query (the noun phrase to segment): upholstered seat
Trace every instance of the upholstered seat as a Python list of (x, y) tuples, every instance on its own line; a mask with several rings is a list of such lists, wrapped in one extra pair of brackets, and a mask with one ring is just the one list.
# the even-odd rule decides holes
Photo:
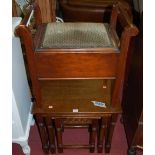
[(46, 28), (44, 37), (42, 45), (41, 44), (42, 48), (97, 48), (110, 47), (114, 47), (114, 46), (109, 36), (108, 30), (107, 29), (108, 25), (101, 23), (48, 23)]

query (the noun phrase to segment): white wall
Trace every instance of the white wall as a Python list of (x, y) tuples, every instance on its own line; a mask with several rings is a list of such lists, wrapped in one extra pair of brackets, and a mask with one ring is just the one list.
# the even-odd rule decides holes
[[(28, 121), (31, 108), (31, 99), (30, 90), (28, 85), (26, 73), (25, 68), (22, 51), (21, 47), (20, 40), (19, 38), (12, 35), (12, 94), (12, 111), (13, 123), (16, 123), (13, 125), (18, 126), (18, 124), (21, 128), (21, 131), (23, 128), (23, 133), (27, 132), (26, 131)], [(21, 19), (19, 18), (13, 18), (13, 26), (12, 24), (13, 33), (16, 26), (20, 23)], [(13, 136), (17, 136), (16, 133), (13, 133)], [(19, 132), (15, 130), (13, 127), (14, 131), (12, 132)], [(18, 117), (20, 118), (17, 118)]]

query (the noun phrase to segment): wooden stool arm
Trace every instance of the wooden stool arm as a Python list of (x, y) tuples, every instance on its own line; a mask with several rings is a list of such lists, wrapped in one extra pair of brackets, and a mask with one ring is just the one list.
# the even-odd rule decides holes
[[(38, 8), (37, 5), (34, 7), (31, 6), (27, 14), (22, 21), (18, 27), (16, 28), (15, 33), (16, 35), (20, 37), (21, 41), (23, 44), (25, 48), (26, 52), (26, 56), (29, 61), (27, 61), (28, 65), (29, 73), (31, 78), (32, 86), (32, 94), (35, 100), (35, 102), (37, 102), (38, 107), (41, 107), (41, 96), (40, 91), (35, 91), (40, 89), (40, 86), (38, 82), (36, 70), (36, 66), (34, 60), (33, 62), (34, 58), (34, 53), (35, 55), (34, 50), (33, 41), (31, 32), (28, 26), (28, 21), (29, 23), (30, 18), (33, 8)], [(39, 23), (39, 20), (36, 22)], [(38, 15), (37, 12), (36, 15)], [(34, 12), (35, 14), (35, 11)]]
[[(120, 49), (120, 53), (119, 62), (117, 68), (117, 74), (116, 81), (114, 86), (114, 90), (112, 100), (112, 106), (115, 107), (115, 105), (120, 105), (121, 107), (123, 89), (124, 81), (126, 75), (125, 75), (127, 64), (127, 58), (129, 54), (130, 56), (130, 52), (132, 52), (130, 48), (132, 37), (136, 36), (138, 33), (139, 32), (136, 26), (133, 25), (132, 20), (124, 9), (121, 3), (117, 3), (119, 4), (114, 5), (112, 12), (110, 24), (110, 31), (114, 38), (118, 44), (118, 46)], [(122, 28), (122, 31), (120, 37), (117, 34), (116, 25), (118, 20)]]
[[(138, 33), (139, 32), (137, 28), (133, 24), (132, 20), (129, 16), (129, 15), (125, 10), (124, 6), (119, 2), (117, 4), (113, 5), (112, 14), (111, 12), (110, 27), (110, 31), (115, 40), (118, 45), (119, 48), (121, 44), (121, 42), (119, 41), (123, 40), (122, 38), (123, 34), (122, 36), (123, 33), (127, 33), (128, 37), (136, 36)], [(121, 39), (119, 36), (116, 28), (117, 26), (117, 22), (119, 22), (122, 28), (122, 30), (120, 37), (121, 35)]]
[(35, 25), (36, 27), (42, 23), (41, 12), (39, 6), (35, 1), (34, 3), (33, 3), (30, 5), (26, 15), (24, 16), (23, 20), (22, 20), (20, 25), (24, 25), (28, 26), (29, 24), (29, 22), (32, 16), (34, 15), (35, 21)]

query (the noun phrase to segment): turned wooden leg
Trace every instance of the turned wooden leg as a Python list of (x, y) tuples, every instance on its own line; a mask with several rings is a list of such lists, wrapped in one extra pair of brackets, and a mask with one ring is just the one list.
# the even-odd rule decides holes
[(48, 135), (46, 129), (45, 123), (44, 122), (44, 118), (42, 116), (38, 115), (35, 116), (36, 121), (40, 136), (42, 144), (42, 148), (45, 154), (48, 154), (49, 152), (49, 146)]
[(58, 152), (61, 153), (63, 152), (63, 148), (62, 137), (62, 120), (60, 119), (55, 119), (55, 125), (56, 131), (57, 145)]
[(136, 155), (136, 150), (134, 148), (130, 148), (129, 150), (128, 148), (128, 155)]
[(118, 115), (119, 114), (112, 114), (110, 119), (108, 121), (108, 125), (106, 134), (105, 145), (105, 153), (109, 153), (111, 148), (111, 143), (114, 130)]
[(97, 145), (98, 153), (102, 153), (103, 151), (103, 143), (104, 139), (107, 126), (107, 117), (103, 117), (105, 118), (101, 118), (100, 123), (99, 129), (98, 140)]
[(95, 144), (97, 129), (97, 120), (92, 120), (92, 122), (91, 129), (89, 129), (90, 133), (90, 137), (89, 141), (90, 147), (90, 153), (94, 153), (95, 149)]
[(46, 117), (45, 120), (48, 133), (49, 139), (49, 143), (50, 151), (51, 153), (55, 153), (56, 152), (55, 141), (55, 131), (52, 119), (50, 117)]

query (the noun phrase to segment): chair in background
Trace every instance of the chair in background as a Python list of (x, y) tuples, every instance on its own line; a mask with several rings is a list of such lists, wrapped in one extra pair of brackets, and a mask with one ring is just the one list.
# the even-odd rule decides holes
[[(90, 152), (94, 152), (96, 143), (95, 140), (97, 135), (97, 146), (98, 152), (102, 152), (104, 143), (106, 154), (110, 151), (113, 132), (118, 114), (121, 113), (121, 105), (124, 80), (127, 61), (131, 51), (129, 47), (132, 37), (137, 35), (138, 31), (136, 27), (132, 23), (130, 19), (120, 3), (113, 6), (110, 23), (52, 23), (42, 24), (40, 9), (35, 2), (30, 8), (30, 10), (16, 30), (17, 35), (19, 35), (25, 47), (29, 73), (32, 85), (32, 91), (34, 99), (33, 114), (34, 114), (40, 135), (43, 149), (45, 153), (49, 152), (53, 153), (56, 151), (55, 136), (56, 138), (58, 152), (63, 152), (63, 148), (89, 148)], [(63, 130), (67, 127), (88, 127), (90, 133), (89, 144), (85, 145), (65, 145), (62, 138)], [(28, 21), (34, 12), (36, 33), (33, 39), (31, 32), (28, 26)], [(119, 30), (119, 36), (117, 26), (118, 22), (121, 27)]]
[(88, 22), (108, 22), (109, 24), (112, 9), (113, 5), (119, 3), (117, 2), (121, 2), (124, 7), (124, 8), (128, 13), (130, 18), (131, 17), (132, 19), (132, 14), (131, 9), (130, 2), (126, 0), (94, 0), (77, 0), (79, 1), (73, 0), (59, 0), (57, 1), (59, 8), (58, 6), (58, 10), (59, 12), (57, 14), (63, 17), (64, 21), (67, 22)]

